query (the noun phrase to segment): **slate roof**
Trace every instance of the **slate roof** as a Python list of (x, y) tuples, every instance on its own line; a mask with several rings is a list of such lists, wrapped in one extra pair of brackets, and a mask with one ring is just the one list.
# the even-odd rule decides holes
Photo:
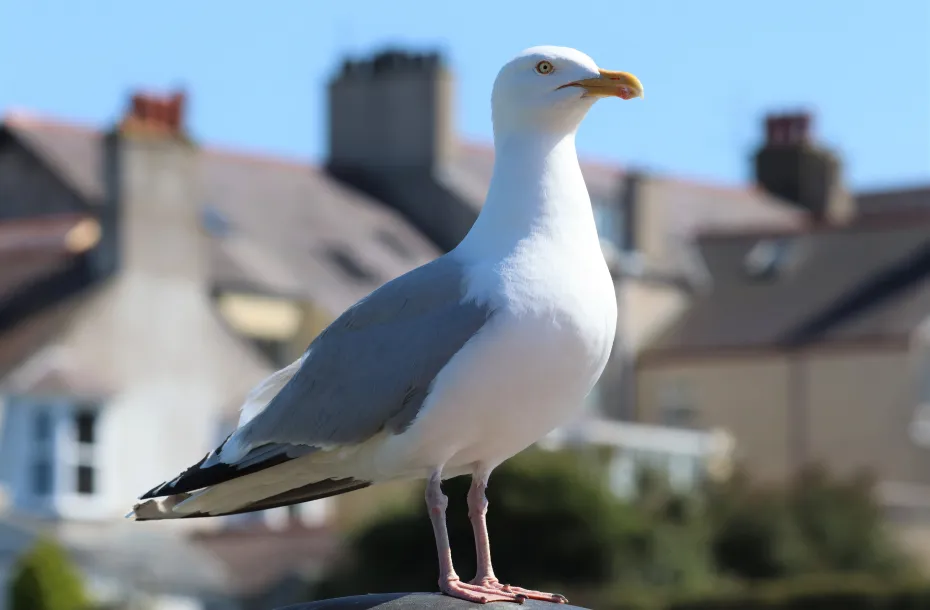
[[(214, 234), (211, 254), (215, 283), (265, 293), (309, 298), (337, 314), (381, 284), (439, 255), (439, 249), (395, 212), (367, 196), (335, 180), (312, 165), (289, 160), (251, 155), (203, 147), (200, 159), (204, 198), (204, 213), (224, 229)], [(11, 131), (58, 172), (88, 200), (100, 202), (103, 196), (103, 133), (90, 127), (14, 115), (4, 123)]]
[[(691, 236), (706, 228), (722, 229), (799, 226), (807, 217), (802, 210), (755, 187), (729, 187), (655, 175), (643, 174), (648, 187), (637, 204), (647, 206), (666, 206), (674, 231), (685, 236)], [(464, 195), (477, 209), (481, 207), (492, 175), (494, 152), (491, 146), (475, 144), (461, 144), (452, 163), (443, 168), (442, 175), (448, 184)], [(623, 178), (629, 174), (618, 165), (582, 159), (581, 168), (592, 200), (615, 200), (622, 196)]]
[(861, 217), (867, 220), (877, 216), (900, 215), (916, 216), (923, 215), (930, 215), (930, 185), (915, 185), (904, 188), (871, 191), (858, 194), (856, 198), (856, 204)]
[[(401, 216), (378, 201), (330, 177), (327, 173), (307, 163), (206, 148), (201, 156), (206, 207), (232, 230), (215, 240), (211, 255), (216, 283), (264, 292), (308, 297), (338, 313), (382, 283), (439, 255), (441, 251)], [(727, 188), (659, 177), (648, 177), (635, 205), (662, 208), (669, 230), (667, 238), (679, 249), (700, 230), (799, 226), (807, 218), (802, 211), (755, 188)], [(14, 114), (5, 124), (87, 198), (99, 201), (103, 195), (103, 133), (90, 127)], [(483, 203), (493, 170), (494, 149), (486, 145), (461, 143), (451, 161), (433, 176), (477, 211)], [(583, 159), (582, 168), (592, 200), (616, 201), (623, 196), (625, 171), (617, 165)], [(682, 267), (693, 254), (689, 251), (674, 252), (670, 266)]]
[[(49, 339), (61, 328), (75, 304), (69, 301), (38, 311), (29, 311), (29, 315), (16, 315), (11, 310), (15, 305), (15, 298), (26, 293), (32, 288), (46, 281), (53, 281), (73, 271), (82, 253), (69, 245), (69, 234), (88, 218), (75, 214), (0, 223), (0, 378), (4, 375), (26, 355)], [(11, 320), (7, 320), (8, 314), (15, 317)]]
[[(858, 341), (907, 336), (930, 314), (930, 222), (884, 222), (813, 228), (808, 230), (703, 236), (697, 245), (711, 278), (712, 289), (696, 299), (688, 311), (650, 346), (649, 353), (692, 352), (726, 349), (788, 347), (814, 341)], [(757, 265), (752, 273), (752, 260)]]

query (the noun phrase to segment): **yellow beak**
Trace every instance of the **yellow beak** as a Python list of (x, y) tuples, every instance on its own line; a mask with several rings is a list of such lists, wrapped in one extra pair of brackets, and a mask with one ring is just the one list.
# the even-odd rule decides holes
[(599, 70), (599, 77), (585, 79), (562, 85), (558, 89), (569, 87), (579, 87), (584, 89), (587, 95), (599, 97), (608, 97), (612, 96), (627, 100), (638, 97), (644, 98), (643, 87), (639, 79), (630, 73), (617, 71)]

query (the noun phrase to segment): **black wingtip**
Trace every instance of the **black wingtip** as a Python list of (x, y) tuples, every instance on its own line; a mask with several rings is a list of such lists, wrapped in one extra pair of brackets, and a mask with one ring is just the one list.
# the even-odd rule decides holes
[(349, 478), (343, 479), (329, 479), (307, 485), (267, 498), (228, 512), (218, 513), (206, 513), (202, 512), (173, 516), (141, 517), (136, 514), (131, 517), (136, 521), (142, 522), (169, 519), (181, 519), (217, 517), (254, 512), (313, 501), (347, 493), (371, 486), (373, 482)]
[(241, 461), (232, 464), (216, 461), (204, 468), (204, 464), (213, 456), (219, 454), (226, 442), (214, 451), (207, 454), (199, 461), (188, 468), (174, 479), (164, 482), (145, 493), (139, 499), (144, 500), (192, 492), (264, 470), (293, 460), (316, 450), (314, 446), (279, 445), (275, 444), (263, 445), (253, 448)]

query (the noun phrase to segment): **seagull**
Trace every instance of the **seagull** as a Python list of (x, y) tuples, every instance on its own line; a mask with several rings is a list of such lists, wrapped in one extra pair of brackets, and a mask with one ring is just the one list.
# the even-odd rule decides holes
[[(215, 449), (175, 478), (143, 494), (127, 516), (139, 521), (231, 515), (311, 501), (389, 481), (426, 480), (425, 497), (438, 553), (440, 592), (476, 603), (535, 599), (566, 604), (564, 596), (503, 584), (492, 570), (485, 491), (495, 467), (577, 416), (608, 362), (616, 331), (617, 305), (613, 282), (601, 249), (590, 200), (577, 157), (575, 139), (580, 123), (597, 100), (607, 97), (630, 99), (644, 95), (640, 81), (630, 73), (600, 69), (590, 57), (570, 47), (540, 46), (524, 50), (501, 68), (492, 87), (492, 116), (495, 152), (493, 173), (484, 205), (471, 230), (453, 250), (380, 286), (345, 311), (312, 341), (300, 358), (258, 384), (244, 400), (237, 428)], [(467, 503), (477, 549), (477, 575), (470, 581), (461, 580), (453, 566), (446, 523), (447, 498), (440, 487), (444, 479), (471, 474)]]

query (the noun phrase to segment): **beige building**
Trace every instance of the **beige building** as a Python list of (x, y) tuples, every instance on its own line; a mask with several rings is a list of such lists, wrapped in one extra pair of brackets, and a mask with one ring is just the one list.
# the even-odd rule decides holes
[(930, 190), (916, 189), (850, 196), (842, 190), (838, 164), (831, 154), (811, 142), (804, 122), (784, 136), (774, 124), (757, 158), (757, 178), (770, 191), (805, 202), (812, 222), (793, 230), (706, 231), (696, 240), (696, 250), (708, 276), (707, 290), (691, 299), (680, 315), (645, 346), (637, 363), (636, 418), (646, 423), (727, 430), (735, 440), (735, 461), (761, 480), (783, 481), (803, 465), (819, 464), (840, 475), (868, 472), (878, 480), (880, 496), (890, 515), (910, 528), (925, 522), (930, 506), (930, 353), (928, 349), (930, 304)]
[[(701, 241), (701, 250), (713, 279), (714, 291), (693, 303), (686, 313), (645, 350), (638, 363), (637, 415), (642, 421), (696, 427), (724, 427), (737, 439), (736, 460), (763, 479), (783, 479), (805, 463), (818, 462), (843, 475), (869, 468), (884, 482), (930, 484), (930, 454), (922, 447), (920, 406), (928, 399), (924, 387), (929, 372), (924, 321), (930, 313), (930, 283), (923, 278), (900, 278), (916, 265), (928, 263), (924, 245), (930, 243), (930, 226), (905, 226), (828, 228), (793, 234), (710, 237)], [(786, 250), (784, 258), (766, 279), (758, 276), (750, 264), (754, 253), (775, 243)]]
[[(184, 95), (134, 94), (115, 125), (84, 125), (16, 112), (0, 122), (0, 385), (3, 467), (0, 472), (16, 514), (37, 515), (85, 531), (89, 521), (107, 528), (136, 493), (170, 476), (214, 447), (235, 422), (244, 393), (258, 378), (296, 358), (323, 327), (372, 289), (455, 246), (479, 214), (493, 169), (493, 147), (461, 142), (453, 130), (454, 78), (438, 56), (390, 52), (342, 65), (329, 84), (329, 150), (322, 166), (239, 151), (219, 150), (192, 138), (186, 126)], [(589, 405), (592, 418), (630, 419), (636, 397), (645, 416), (652, 380), (644, 369), (639, 392), (632, 363), (671, 323), (718, 291), (713, 260), (697, 255), (696, 236), (705, 232), (799, 231), (813, 218), (846, 216), (849, 200), (833, 187), (829, 164), (801, 192), (769, 188), (796, 160), (775, 150), (760, 166), (768, 188), (726, 188), (683, 181), (582, 159), (582, 166), (604, 250), (614, 272), (621, 314), (613, 357)], [(405, 490), (380, 488), (223, 522), (236, 529), (234, 573), (261, 575), (262, 553), (241, 553), (244, 544), (267, 549), (270, 540), (303, 540), (309, 526), (318, 532), (356, 525)], [(662, 452), (672, 443), (702, 441), (702, 434), (661, 434), (653, 428), (609, 428), (591, 436)], [(249, 582), (250, 594), (272, 585), (275, 572)], [(218, 538), (202, 532), (204, 544), (225, 548)]]

